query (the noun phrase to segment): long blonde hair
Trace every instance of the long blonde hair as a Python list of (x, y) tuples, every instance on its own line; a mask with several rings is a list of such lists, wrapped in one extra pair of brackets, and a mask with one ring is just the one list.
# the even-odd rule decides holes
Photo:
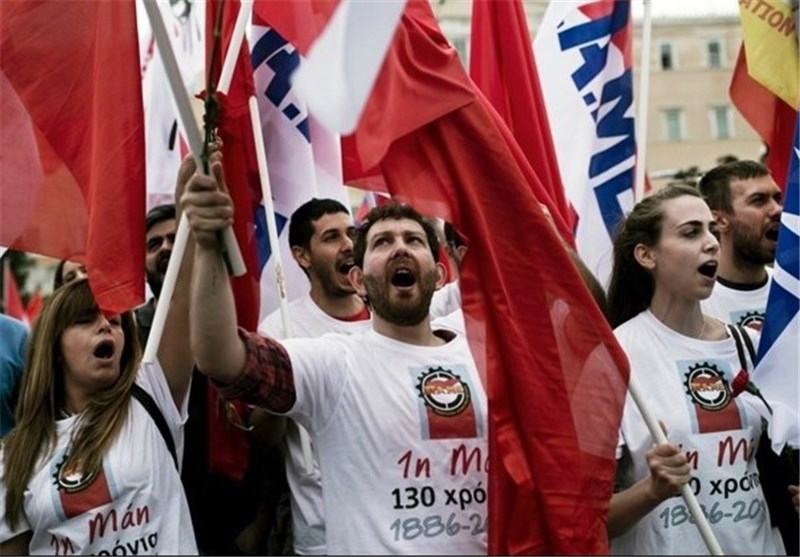
[[(49, 458), (56, 446), (56, 418), (66, 411), (63, 358), (61, 348), (61, 340), (63, 332), (89, 313), (99, 311), (87, 281), (80, 280), (58, 288), (33, 326), (16, 414), (16, 425), (3, 441), (5, 464), (6, 509), (4, 518), (12, 529), (18, 523), (24, 500), (24, 492), (41, 458)], [(132, 388), (141, 356), (133, 315), (129, 311), (120, 317), (125, 338), (119, 377), (111, 387), (95, 394), (80, 415), (78, 424), (72, 435), (67, 461), (63, 464), (66, 470), (80, 470), (86, 473), (99, 471), (103, 457), (115, 439), (127, 417)]]

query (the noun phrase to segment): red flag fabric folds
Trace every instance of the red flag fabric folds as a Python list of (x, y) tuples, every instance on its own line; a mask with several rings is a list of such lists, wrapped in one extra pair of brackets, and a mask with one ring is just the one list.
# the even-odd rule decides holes
[(455, 53), (440, 32), (427, 0), (411, 0), (357, 131), (350, 143), (351, 169), (380, 172), (393, 196), (410, 201), (423, 211), (451, 220), (470, 240), (470, 250), (462, 266), (461, 290), (470, 344), (487, 386), (490, 421), (489, 552), (495, 554), (584, 554), (608, 552), (605, 519), (613, 487), (617, 434), (627, 383), (627, 362), (603, 317), (580, 278), (554, 228), (540, 207), (546, 193), (504, 123), (466, 76)]
[(565, 239), (574, 244), (574, 238), (570, 232), (576, 223), (577, 216), (570, 208), (565, 196), (534, 56), (524, 10), (520, 0), (508, 0), (501, 2), (489, 0), (473, 0), (470, 61), (470, 76), (508, 126), (529, 163), (541, 180), (549, 200), (547, 204), (551, 213), (566, 233)]
[(85, 257), (89, 275), (89, 282), (100, 306), (111, 311), (125, 311), (143, 302), (145, 184), (143, 116), (135, 7), (133, 3), (82, 0), (33, 2), (10, 0), (0, 3), (0, 182), (0, 244), (61, 259)]

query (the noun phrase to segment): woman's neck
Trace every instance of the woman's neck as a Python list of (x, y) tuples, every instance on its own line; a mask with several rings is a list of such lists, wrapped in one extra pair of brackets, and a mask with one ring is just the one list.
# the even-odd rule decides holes
[(652, 314), (667, 327), (685, 336), (699, 338), (703, 336), (705, 321), (701, 309), (699, 301), (683, 298), (660, 296), (656, 294), (651, 301), (649, 308)]

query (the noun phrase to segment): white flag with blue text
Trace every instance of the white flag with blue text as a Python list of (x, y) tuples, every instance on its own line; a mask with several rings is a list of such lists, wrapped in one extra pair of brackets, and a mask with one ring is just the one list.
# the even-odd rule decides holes
[(534, 48), (538, 71), (565, 193), (579, 217), (575, 235), (578, 254), (603, 285), (607, 285), (612, 263), (612, 237), (619, 220), (632, 208), (636, 149), (633, 110), (632, 63), (630, 2), (610, 0), (579, 0), (567, 2), (551, 2), (535, 37)]
[[(270, 180), (277, 222), (284, 276), (289, 300), (302, 296), (310, 290), (308, 280), (292, 257), (288, 242), (288, 220), (295, 209), (313, 197), (336, 199), (350, 208), (347, 191), (342, 181), (340, 141), (338, 135), (329, 133), (311, 116), (292, 85), (291, 76), (303, 61), (299, 52), (273, 29), (258, 21), (258, 15), (254, 14), (251, 41), (251, 58)], [(262, 267), (260, 320), (279, 307), (276, 289), (274, 268), (271, 262), (271, 248), (268, 243), (262, 205), (262, 211), (256, 221), (260, 260)]]

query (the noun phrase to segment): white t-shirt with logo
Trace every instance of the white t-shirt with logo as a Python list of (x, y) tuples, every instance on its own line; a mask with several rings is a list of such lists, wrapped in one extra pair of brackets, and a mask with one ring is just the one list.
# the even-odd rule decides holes
[(465, 338), (461, 335), (442, 346), (428, 347), (409, 345), (371, 331), (350, 336), (328, 335), (318, 339), (292, 339), (283, 342), (291, 358), (297, 399), (288, 415), (309, 429), (314, 440), (321, 472), (328, 552), (332, 554), (483, 554), (487, 553), (487, 446), (486, 397)]
[[(103, 459), (102, 470), (91, 480), (59, 475), (59, 468), (63, 461), (70, 437), (79, 420), (79, 414), (57, 422), (57, 444), (54, 452), (41, 461), (24, 494), (24, 504), (20, 522), (13, 532), (4, 520), (0, 522), (0, 542), (27, 531), (34, 532), (28, 548), (31, 554), (77, 555), (82, 554), (198, 554), (188, 506), (178, 472), (164, 439), (152, 417), (138, 401), (132, 398), (127, 418), (116, 439)], [(176, 408), (161, 368), (144, 364), (140, 369), (136, 381), (154, 400), (164, 416), (175, 441), (179, 463), (183, 453), (183, 427), (187, 418), (187, 401), (180, 410)], [(5, 514), (5, 484), (0, 495), (0, 517)], [(4, 474), (4, 458), (0, 458), (0, 474)]]
[[(288, 420), (285, 439), (287, 449), (286, 462), (287, 479), (290, 489), (294, 549), (297, 554), (306, 555), (323, 555), (327, 553), (325, 542), (325, 522), (319, 466), (316, 454), (312, 451), (312, 469), (308, 470), (302, 446), (300, 430), (294, 420)], [(291, 302), (288, 307), (292, 335), (296, 338), (316, 338), (328, 333), (352, 334), (366, 331), (371, 328), (371, 320), (345, 321), (332, 317), (320, 309), (308, 294)], [(271, 338), (281, 340), (286, 339), (279, 309), (265, 318), (259, 327), (259, 332)]]
[[(725, 554), (779, 554), (785, 552), (778, 530), (771, 527), (767, 506), (761, 489), (755, 456), (762, 429), (762, 416), (767, 413), (761, 401), (745, 393), (736, 398), (731, 397), (730, 384), (741, 367), (734, 340), (704, 341), (684, 336), (666, 327), (647, 309), (614, 331), (631, 364), (631, 372), (655, 417), (665, 423), (669, 440), (682, 445), (692, 468), (691, 487), (705, 510), (712, 528)], [(653, 554), (709, 554), (681, 496), (664, 501), (624, 534), (612, 540), (612, 553), (632, 555)], [(625, 448), (632, 456), (632, 466), (625, 487), (650, 475), (644, 454), (653, 446), (652, 437), (632, 399), (628, 394), (621, 426), (619, 456)]]
[(768, 279), (764, 285), (752, 290), (744, 290), (730, 287), (718, 281), (714, 285), (711, 296), (700, 303), (703, 313), (727, 323), (746, 326), (760, 330), (763, 323), (773, 271), (770, 267), (766, 267)]

